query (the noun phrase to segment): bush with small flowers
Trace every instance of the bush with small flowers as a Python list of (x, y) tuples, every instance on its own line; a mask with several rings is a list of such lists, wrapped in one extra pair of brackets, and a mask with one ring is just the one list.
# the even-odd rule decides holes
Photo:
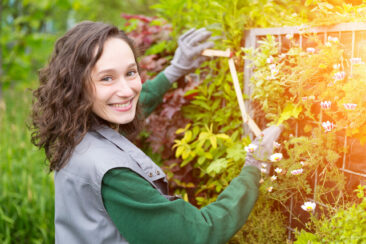
[[(266, 39), (261, 41), (262, 45), (255, 49), (243, 49), (247, 58), (251, 60), (254, 73), (251, 80), (253, 87), (252, 97), (258, 114), (264, 113), (268, 124), (284, 124), (286, 128), (283, 135), (282, 147), (270, 157), (274, 167), (273, 175), (263, 176), (261, 191), (282, 204), (285, 211), (296, 217), (300, 226), (305, 227), (307, 221), (314, 221), (320, 213), (326, 214), (327, 210), (323, 207), (315, 208), (317, 202), (322, 206), (345, 207), (338, 201), (348, 195), (345, 189), (346, 179), (339, 169), (343, 153), (348, 149), (343, 147), (343, 141), (339, 142), (339, 136), (347, 136), (358, 140), (362, 144), (366, 143), (366, 101), (364, 97), (366, 93), (366, 66), (361, 58), (352, 58), (348, 56), (338, 38), (330, 36), (324, 44), (312, 36), (314, 45), (305, 49), (300, 47), (294, 36), (286, 36), (292, 45), (285, 53), (280, 53), (279, 44), (272, 35)], [(289, 208), (290, 198), (293, 204), (299, 208)], [(283, 154), (283, 158), (278, 157), (279, 152)]]

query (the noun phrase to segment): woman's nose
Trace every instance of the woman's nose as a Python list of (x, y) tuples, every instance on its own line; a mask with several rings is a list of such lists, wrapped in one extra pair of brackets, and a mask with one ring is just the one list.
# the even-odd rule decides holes
[(121, 97), (130, 97), (134, 95), (134, 92), (132, 88), (129, 84), (125, 79), (121, 78), (121, 80), (120, 78), (116, 84), (116, 88), (117, 90), (116, 95), (120, 96)]

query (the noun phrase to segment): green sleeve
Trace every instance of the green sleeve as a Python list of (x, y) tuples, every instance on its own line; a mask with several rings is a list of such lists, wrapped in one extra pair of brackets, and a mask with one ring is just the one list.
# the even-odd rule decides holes
[(144, 116), (146, 117), (151, 114), (154, 109), (161, 103), (164, 95), (170, 88), (171, 87), (171, 83), (169, 81), (165, 76), (163, 72), (161, 72), (152, 80), (148, 80), (142, 85), (142, 89), (140, 95), (139, 101), (142, 106)]
[(181, 199), (170, 201), (163, 196), (144, 179), (129, 169), (121, 168), (111, 170), (103, 177), (102, 194), (104, 204), (109, 215), (119, 231), (130, 243), (211, 243), (225, 243), (243, 226), (249, 215), (257, 199), (260, 175), (260, 171), (251, 165), (243, 168), (239, 176), (232, 180), (228, 187), (221, 193), (216, 201), (200, 209)]

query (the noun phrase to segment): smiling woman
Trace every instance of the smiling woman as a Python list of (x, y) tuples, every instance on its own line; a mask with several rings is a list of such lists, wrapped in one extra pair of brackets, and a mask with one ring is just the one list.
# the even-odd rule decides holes
[(134, 53), (126, 42), (118, 38), (111, 38), (105, 42), (102, 55), (93, 68), (91, 75), (94, 87), (94, 101), (92, 111), (101, 118), (113, 124), (119, 125), (131, 122), (135, 117), (135, 113), (140, 93), (142, 86), (135, 59)]
[[(33, 130), (32, 139), (34, 144), (45, 149), (47, 158), (50, 162), (50, 171), (55, 170), (55, 231), (56, 243), (225, 243), (239, 230), (246, 220), (257, 198), (260, 173), (260, 163), (249, 154), (247, 162), (238, 177), (234, 179), (216, 201), (202, 209), (198, 209), (176, 196), (169, 196), (166, 175), (153, 161), (126, 138), (138, 131), (139, 103), (145, 116), (152, 111), (162, 100), (164, 94), (178, 78), (196, 68), (206, 59), (200, 53), (213, 45), (204, 41), (211, 35), (204, 29), (192, 29), (180, 37), (179, 46), (170, 65), (153, 80), (147, 81), (142, 85), (135, 51), (132, 43), (123, 32), (113, 26), (102, 23), (82, 22), (73, 28), (57, 41), (54, 52), (49, 64), (40, 73), (40, 87), (34, 91), (35, 101), (33, 107)], [(263, 140), (258, 140), (258, 150), (264, 153), (279, 136), (280, 127), (263, 130)]]

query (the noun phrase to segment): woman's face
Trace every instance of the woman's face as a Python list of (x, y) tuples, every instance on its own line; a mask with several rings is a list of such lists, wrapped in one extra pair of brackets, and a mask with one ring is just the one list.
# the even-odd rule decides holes
[(94, 86), (92, 111), (101, 118), (113, 124), (125, 124), (130, 122), (134, 119), (138, 100), (142, 86), (140, 77), (138, 73), (137, 66), (133, 52), (127, 43), (123, 40), (119, 38), (110, 38), (105, 42), (102, 55), (93, 68), (91, 74), (92, 82)]

